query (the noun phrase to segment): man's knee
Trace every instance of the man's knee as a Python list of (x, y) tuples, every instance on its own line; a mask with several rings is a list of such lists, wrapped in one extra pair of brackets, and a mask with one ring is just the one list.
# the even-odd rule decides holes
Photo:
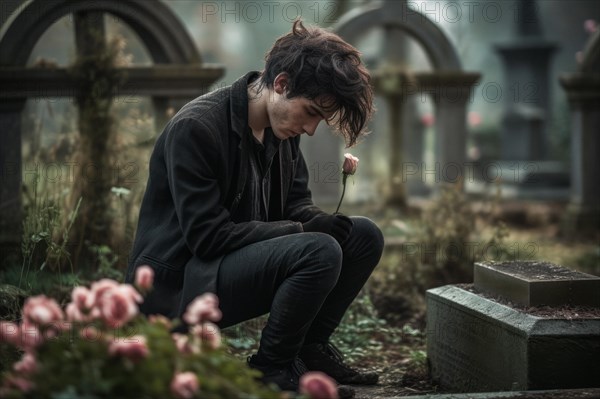
[(384, 239), (383, 234), (378, 226), (373, 221), (368, 218), (360, 216), (353, 216), (351, 219), (353, 223), (352, 235), (360, 237), (363, 240), (369, 241), (369, 247), (375, 252), (381, 254), (384, 246)]
[(301, 244), (303, 256), (307, 263), (317, 269), (320, 274), (330, 275), (333, 279), (337, 280), (340, 272), (343, 258), (343, 252), (339, 244), (332, 236), (322, 233), (312, 232), (310, 233), (302, 233), (303, 239)]

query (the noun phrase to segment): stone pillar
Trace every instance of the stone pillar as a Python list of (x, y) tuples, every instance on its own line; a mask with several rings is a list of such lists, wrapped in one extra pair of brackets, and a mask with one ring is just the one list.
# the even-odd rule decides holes
[(465, 168), (467, 131), (466, 120), (467, 103), (470, 98), (471, 84), (460, 84), (459, 80), (449, 79), (445, 81), (441, 81), (434, 95), (435, 113), (436, 117), (435, 124), (436, 181), (444, 183), (458, 183), (467, 178), (466, 173), (470, 171)]
[(0, 257), (3, 261), (13, 252), (18, 253), (20, 249), (20, 244), (22, 228), (21, 190), (22, 176), (21, 153), (21, 114), (26, 100), (12, 100), (0, 102), (0, 142), (0, 198)]
[(406, 186), (406, 191), (408, 196), (423, 196), (428, 195), (430, 190), (425, 184), (421, 171), (424, 159), (425, 143), (425, 129), (423, 124), (418, 117), (417, 100), (414, 96), (407, 96), (402, 112), (405, 115), (403, 127), (404, 152), (403, 156), (404, 162), (404, 179)]
[(505, 71), (505, 80), (507, 91), (505, 97), (505, 107), (502, 125), (502, 160), (541, 160), (547, 158), (548, 148), (547, 127), (545, 122), (550, 112), (551, 97), (549, 81), (551, 62), (552, 57), (557, 49), (557, 44), (544, 40), (539, 12), (539, 8), (535, 0), (522, 0), (515, 3), (519, 17), (516, 21), (516, 38), (509, 43), (497, 45), (496, 50), (502, 59)]
[[(394, 25), (383, 25), (384, 35), (381, 51), (385, 58), (381, 66), (382, 70), (390, 69), (399, 75), (387, 81), (395, 83), (394, 91), (386, 93), (385, 98), (388, 110), (388, 126), (390, 150), (389, 154), (390, 160), (390, 192), (386, 202), (393, 206), (403, 207), (407, 205), (407, 183), (405, 167), (409, 161), (407, 157), (409, 137), (413, 133), (407, 128), (412, 116), (408, 112), (412, 100), (404, 91), (407, 81), (406, 76), (411, 73), (407, 63), (410, 58), (408, 37), (406, 33)], [(407, 9), (406, 0), (384, 0), (382, 7), (386, 15), (401, 15)]]
[(390, 190), (387, 204), (400, 207), (406, 207), (406, 186), (403, 178), (404, 174), (403, 167), (405, 166), (404, 157), (403, 134), (402, 129), (404, 116), (403, 112), (403, 99), (401, 95), (388, 95), (385, 97), (388, 108), (388, 116), (390, 156)]
[(549, 79), (551, 60), (556, 49), (555, 45), (541, 41), (523, 40), (519, 42), (504, 46), (497, 46), (497, 51), (502, 57), (504, 63), (506, 80), (505, 109), (502, 124), (502, 159), (507, 160), (538, 160), (545, 159), (547, 155), (548, 141), (545, 122), (548, 118), (551, 98)]
[(571, 188), (570, 203), (564, 221), (564, 225), (567, 234), (576, 233), (583, 233), (600, 229), (600, 185), (598, 185), (598, 178), (600, 171), (600, 75), (573, 74), (562, 76), (560, 80), (562, 85), (567, 92), (569, 102), (571, 109)]

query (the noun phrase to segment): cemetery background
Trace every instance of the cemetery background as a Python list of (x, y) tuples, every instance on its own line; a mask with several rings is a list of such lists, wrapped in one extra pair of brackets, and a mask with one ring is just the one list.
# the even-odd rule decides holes
[[(499, 48), (519, 41), (520, 6), (515, 2), (482, 1), (476, 6), (444, 1), (410, 2), (409, 6), (436, 24), (454, 47), (464, 70), (481, 74), (466, 103), (465, 163), (470, 163), (458, 180), (436, 157), (436, 106), (431, 94), (416, 94), (404, 107), (402, 123), (403, 137), (414, 134), (422, 140), (409, 149), (421, 155), (406, 153), (399, 176), (406, 189), (405, 203), (394, 202), (394, 172), (393, 129), (388, 124), (391, 104), (380, 91), (371, 135), (350, 152), (362, 159), (357, 175), (350, 180), (342, 212), (370, 216), (384, 229), (387, 244), (384, 259), (363, 295), (358, 299), (336, 339), (343, 348), (364, 348), (351, 354), (351, 361), (386, 371), (384, 394), (408, 394), (437, 390), (428, 382), (425, 352), (425, 290), (445, 284), (471, 282), (473, 262), (484, 260), (540, 259), (600, 276), (600, 238), (597, 225), (580, 229), (565, 217), (569, 205), (572, 156), (571, 121), (567, 96), (557, 77), (578, 68), (576, 56), (593, 34), (589, 21), (600, 21), (600, 11), (593, 1), (537, 1), (535, 11), (544, 41), (556, 48), (548, 60), (547, 101), (540, 113), (538, 97), (543, 81), (507, 77)], [(106, 193), (108, 233), (103, 241), (80, 243), (61, 241), (78, 204), (70, 193), (79, 178), (94, 178), (96, 170), (87, 168), (83, 177), (75, 172), (85, 164), (75, 160), (78, 144), (77, 102), (73, 99), (55, 97), (42, 92), (27, 100), (22, 116), (22, 133), (24, 236), (30, 243), (24, 257), (19, 248), (3, 247), (0, 283), (18, 286), (20, 296), (52, 291), (59, 295), (69, 285), (101, 276), (120, 277), (127, 259), (146, 178), (147, 159), (162, 123), (177, 109), (177, 103), (157, 113), (151, 98), (130, 93), (112, 98), (113, 127), (107, 169), (99, 171), (110, 176), (110, 191)], [(224, 67), (223, 77), (212, 84), (211, 88), (226, 86), (249, 69), (261, 69), (264, 52), (276, 37), (288, 31), (295, 16), (301, 15), (305, 22), (336, 27), (344, 13), (379, 4), (371, 1), (285, 1), (265, 4), (250, 2), (201, 2), (176, 0), (163, 2), (183, 21), (205, 63), (214, 63)], [(323, 128), (315, 138), (303, 140), (315, 202), (333, 212), (340, 192), (339, 170), (344, 150), (341, 141)], [(413, 39), (398, 39), (397, 33), (377, 26), (357, 35), (356, 43), (372, 71), (382, 68), (391, 53), (389, 39), (404, 40), (400, 61), (402, 71), (430, 71), (434, 69), (423, 49)], [(39, 40), (26, 63), (29, 68), (48, 69), (71, 65), (76, 55), (73, 17), (67, 16), (55, 22)], [(108, 14), (103, 21), (119, 67), (154, 65), (138, 36), (119, 18)], [(544, 124), (543, 134), (533, 146), (504, 133), (511, 105), (524, 103), (530, 106), (527, 122)], [(230, 335), (233, 350), (241, 356), (253, 348), (262, 320), (256, 320), (225, 333)], [(49, 262), (47, 248), (58, 245), (70, 255), (72, 262)], [(19, 1), (3, 2), (2, 23), (6, 22)], [(442, 182), (460, 183), (444, 190)], [(5, 308), (1, 317), (9, 317)]]

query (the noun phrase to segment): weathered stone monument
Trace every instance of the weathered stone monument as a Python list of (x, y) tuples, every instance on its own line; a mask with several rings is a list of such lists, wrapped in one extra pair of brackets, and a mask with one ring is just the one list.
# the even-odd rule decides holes
[(551, 97), (549, 79), (551, 57), (558, 47), (554, 44), (544, 39), (540, 22), (540, 18), (535, 0), (522, 0), (517, 3), (518, 10), (516, 28), (517, 35), (513, 41), (509, 43), (496, 45), (496, 49), (504, 63), (506, 87), (515, 95), (506, 96), (506, 106), (503, 120), (502, 133), (502, 160), (521, 161), (541, 160), (546, 158), (548, 144), (546, 120), (550, 109)]
[[(507, 42), (495, 44), (495, 49), (502, 61), (504, 69), (504, 89), (507, 94), (504, 98), (504, 107), (501, 126), (501, 150), (500, 159), (497, 163), (504, 177), (503, 186), (503, 194), (507, 196), (516, 196), (521, 198), (566, 199), (568, 195), (569, 174), (567, 165), (560, 161), (550, 159), (550, 129), (552, 118), (552, 109), (551, 74), (553, 57), (559, 48), (558, 44), (545, 38), (543, 29), (539, 3), (534, 0), (515, 1), (515, 34), (513, 39)], [(511, 175), (511, 171), (520, 171)]]
[(600, 29), (589, 40), (584, 48), (582, 61), (577, 71), (569, 74), (563, 74), (560, 78), (561, 85), (566, 90), (571, 112), (571, 188), (569, 208), (565, 220), (566, 233), (597, 231), (600, 229), (600, 187), (598, 180), (600, 173), (600, 92), (600, 61)]
[(600, 387), (600, 277), (572, 271), (563, 267), (543, 262), (514, 261), (495, 263), (475, 263), (474, 285), (449, 285), (427, 291), (427, 352), (433, 380), (445, 390), (460, 392), (480, 392), (582, 388)]

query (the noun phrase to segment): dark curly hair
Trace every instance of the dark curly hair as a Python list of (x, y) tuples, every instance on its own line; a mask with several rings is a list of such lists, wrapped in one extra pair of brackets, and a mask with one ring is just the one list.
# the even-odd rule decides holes
[(354, 145), (359, 137), (365, 133), (366, 126), (374, 111), (373, 100), (373, 92), (368, 71), (361, 61), (359, 51), (335, 34), (322, 28), (314, 27), (306, 28), (300, 20), (295, 20), (291, 32), (279, 38), (267, 53), (265, 59), (265, 68), (261, 75), (260, 87), (272, 89), (275, 77), (282, 72), (288, 73), (287, 99), (300, 96), (313, 100), (320, 100), (319, 106), (334, 114), (327, 122), (334, 125), (345, 138), (348, 147)]

